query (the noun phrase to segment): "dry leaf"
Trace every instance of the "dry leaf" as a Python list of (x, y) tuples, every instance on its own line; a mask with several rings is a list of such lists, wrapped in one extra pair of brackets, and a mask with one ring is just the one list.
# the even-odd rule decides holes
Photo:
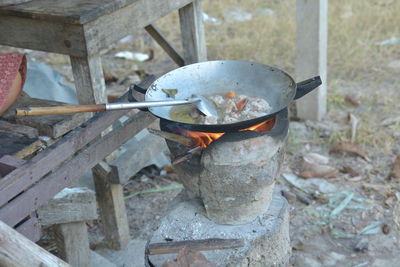
[(351, 143), (354, 143), (356, 135), (357, 128), (360, 120), (354, 115), (350, 113), (348, 116), (350, 124), (351, 124)]
[(359, 101), (358, 101), (351, 96), (350, 95), (346, 95), (345, 98), (346, 103), (347, 103), (352, 106), (357, 107), (360, 105)]
[(328, 165), (329, 159), (328, 157), (315, 153), (308, 153), (303, 157), (302, 170), (300, 174), (298, 175), (304, 178), (329, 178), (336, 177), (337, 173), (336, 169)]
[(400, 179), (400, 155), (398, 155), (395, 160), (392, 173), (392, 177), (395, 178)]
[(367, 161), (371, 161), (370, 160), (365, 152), (360, 148), (356, 145), (348, 142), (344, 142), (340, 144), (331, 148), (330, 152), (344, 152), (353, 153), (361, 157)]
[(191, 250), (187, 248), (185, 248), (180, 250), (178, 255), (176, 259), (172, 260), (172, 259), (166, 261), (162, 266), (163, 267), (216, 267), (216, 265), (206, 259), (206, 257), (201, 253), (200, 252)]
[(360, 173), (354, 170), (352, 167), (348, 166), (344, 166), (339, 170), (344, 173), (348, 173), (350, 176), (355, 177), (359, 175), (360, 175)]

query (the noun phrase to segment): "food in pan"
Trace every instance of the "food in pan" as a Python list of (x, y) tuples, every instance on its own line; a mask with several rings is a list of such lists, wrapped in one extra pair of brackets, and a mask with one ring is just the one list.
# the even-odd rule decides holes
[(205, 116), (200, 113), (196, 108), (191, 105), (179, 106), (173, 107), (170, 112), (170, 117), (174, 120), (188, 123), (199, 124), (229, 124), (252, 119), (268, 115), (271, 108), (268, 102), (264, 99), (260, 97), (250, 96), (236, 93), (232, 91), (227, 91), (226, 93), (207, 96), (206, 97), (216, 105), (218, 112), (218, 117)]

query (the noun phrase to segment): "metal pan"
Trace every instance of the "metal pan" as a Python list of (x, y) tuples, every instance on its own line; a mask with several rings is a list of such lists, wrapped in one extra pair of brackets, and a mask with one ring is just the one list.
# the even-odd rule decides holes
[(216, 94), (223, 94), (230, 90), (243, 95), (263, 97), (271, 106), (271, 111), (267, 115), (249, 120), (245, 120), (230, 124), (191, 124), (173, 120), (170, 116), (171, 106), (155, 107), (148, 108), (151, 113), (160, 118), (178, 123), (179, 127), (189, 130), (207, 132), (232, 132), (240, 130), (262, 122), (275, 116), (278, 112), (287, 107), (292, 101), (301, 97), (310, 92), (321, 84), (321, 80), (319, 76), (310, 79), (296, 84), (292, 77), (280, 69), (258, 63), (242, 61), (228, 60), (220, 60), (216, 61), (209, 61), (188, 65), (174, 70), (165, 74), (153, 82), (150, 86), (147, 91), (136, 87), (136, 90), (145, 93), (145, 101), (167, 100), (173, 99), (165, 93), (165, 89), (179, 89), (174, 99), (184, 99), (189, 97), (194, 94), (206, 96)]

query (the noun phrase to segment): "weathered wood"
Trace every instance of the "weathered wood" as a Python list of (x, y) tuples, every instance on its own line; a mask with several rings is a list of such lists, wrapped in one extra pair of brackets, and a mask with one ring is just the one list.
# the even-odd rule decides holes
[(148, 131), (152, 134), (157, 135), (166, 139), (177, 143), (182, 144), (186, 146), (190, 146), (194, 144), (195, 142), (193, 139), (188, 137), (172, 133), (151, 128), (147, 128)]
[(153, 0), (125, 0), (105, 1), (87, 0), (83, 5), (81, 0), (58, 1), (44, 0), (36, 0), (29, 3), (18, 6), (0, 9), (0, 44), (5, 45), (24, 48), (65, 54), (77, 57), (84, 57), (97, 54), (103, 49), (108, 47), (117, 40), (150, 24), (154, 21), (177, 9), (189, 4), (192, 0), (157, 1)]
[(128, 220), (125, 205), (123, 194), (123, 186), (119, 184), (112, 184), (108, 182), (108, 177), (111, 173), (111, 169), (106, 162), (101, 162), (93, 168), (93, 175), (96, 192), (96, 197), (100, 212), (101, 220), (106, 243), (109, 248), (119, 250), (126, 247), (130, 239)]
[(194, 0), (193, 2), (180, 9), (179, 8), (179, 12), (181, 31), (182, 41), (184, 52), (184, 57), (185, 65), (198, 62), (205, 61), (207, 60), (207, 54), (205, 40), (204, 30), (202, 9), (199, 0)]
[(151, 0), (137, 0), (124, 8), (116, 10), (115, 12), (102, 16), (84, 25), (86, 42), (88, 53), (93, 54), (111, 45), (121, 38), (150, 24), (156, 20), (186, 5), (192, 1), (190, 0), (158, 1)]
[(178, 253), (180, 249), (186, 248), (199, 251), (211, 250), (228, 249), (242, 247), (244, 246), (244, 241), (241, 239), (204, 239), (202, 240), (195, 240), (175, 241), (163, 243), (154, 243), (149, 245), (148, 250), (150, 255), (163, 254)]
[[(14, 225), (29, 214), (45, 203), (57, 193), (65, 187), (69, 185), (87, 171), (124, 143), (134, 135), (146, 127), (156, 118), (148, 113), (141, 112), (136, 114), (123, 123), (120, 127), (116, 127), (115, 130), (109, 133), (98, 140), (82, 151), (76, 154), (69, 162), (50, 174), (0, 209), (0, 219), (10, 225)], [(4, 200), (11, 196), (6, 186), (4, 191), (0, 189), (0, 200)], [(31, 165), (28, 163), (8, 175), (0, 181), (0, 185), (5, 186), (2, 182), (15, 172), (20, 171)], [(18, 177), (30, 177), (40, 179), (30, 173), (29, 172), (27, 176), (23, 175)], [(25, 185), (29, 185), (29, 181), (24, 184), (21, 180), (18, 186)], [(12, 196), (16, 195), (14, 190)], [(46, 166), (41, 165), (42, 169)], [(89, 126), (84, 129), (89, 129)], [(8, 197), (3, 197), (4, 194)], [(12, 181), (8, 181), (8, 184)]]
[[(119, 118), (130, 111), (124, 110), (107, 113), (98, 114), (92, 118), (81, 128), (77, 128), (55, 144), (53, 144), (51, 149), (48, 149), (40, 153), (23, 166), (15, 170), (0, 180), (0, 208), (12, 198), (29, 187), (70, 157), (85, 146), (111, 125)], [(138, 85), (146, 89), (154, 79), (153, 75)], [(141, 121), (152, 120), (156, 119), (153, 117), (144, 117), (138, 116), (138, 123), (142, 127)], [(117, 101), (121, 102), (126, 101), (129, 93), (127, 93)], [(46, 201), (63, 188), (63, 186), (56, 186), (58, 190), (46, 199)], [(77, 173), (77, 168), (71, 167)], [(136, 133), (133, 131), (131, 137)], [(33, 200), (37, 196), (33, 196)]]
[(151, 25), (146, 26), (145, 29), (150, 35), (161, 47), (171, 58), (179, 67), (184, 66), (184, 61), (183, 59), (176, 50), (171, 43), (168, 42), (163, 34), (157, 29), (155, 25), (149, 24)]
[(46, 266), (59, 266), (66, 267), (70, 265), (53, 255), (31, 241), (26, 238), (4, 223), (0, 221), (0, 238), (1, 242), (0, 249), (0, 266), (14, 267), (27, 266), (37, 267)]
[(28, 137), (14, 132), (10, 132), (0, 131), (0, 139), (1, 143), (0, 156), (1, 157), (5, 155), (13, 155), (26, 148), (38, 141), (40, 141), (36, 138), (30, 138)]
[[(121, 155), (115, 160), (109, 163), (112, 170), (109, 176), (109, 180), (111, 183), (123, 185), (127, 183), (129, 179), (143, 168), (147, 166), (152, 159), (161, 152), (160, 147), (162, 147), (165, 142), (162, 138), (152, 135), (148, 135), (140, 140), (134, 139), (129, 141), (126, 145), (126, 152)], [(143, 144), (147, 144), (144, 148)]]
[(97, 212), (95, 194), (92, 190), (85, 188), (65, 188), (57, 194), (47, 203), (39, 208), (37, 211), (41, 225), (45, 226), (57, 224), (81, 221), (85, 221), (97, 219)]
[(34, 128), (28, 126), (15, 124), (2, 120), (0, 120), (0, 131), (12, 131), (26, 136), (30, 138), (34, 138), (38, 137), (38, 130)]
[(327, 84), (327, 22), (328, 0), (311, 1), (305, 0), (297, 0), (297, 38), (296, 61), (296, 80), (301, 81), (317, 75), (321, 75), (322, 83), (320, 87), (301, 99), (296, 101), (297, 115), (300, 119), (319, 120), (326, 114)]
[(6, 114), (3, 115), (4, 118), (10, 121), (14, 121), (19, 124), (29, 126), (38, 129), (40, 135), (45, 136), (49, 136), (53, 138), (59, 137), (65, 134), (78, 126), (87, 120), (91, 116), (85, 113), (81, 114), (63, 115), (55, 115), (35, 117), (15, 117), (16, 109), (19, 108), (44, 106), (49, 107), (54, 106), (65, 105), (67, 104), (57, 101), (47, 100), (32, 98), (25, 94), (22, 94), (21, 96), (15, 104), (7, 110)]
[(0, 177), (4, 176), (11, 172), (17, 168), (23, 165), (26, 161), (9, 155), (5, 155), (0, 158)]
[[(69, 25), (67, 26), (61, 23), (58, 23), (25, 18), (21, 18), (10, 16), (4, 16), (0, 15), (0, 43), (2, 45), (6, 45), (15, 47), (26, 48), (43, 51), (52, 52), (70, 55), (83, 56), (87, 55), (87, 50), (85, 45), (83, 29), (82, 25)], [(54, 3), (66, 2), (68, 1), (57, 1)], [(0, 12), (5, 9), (1, 8)]]
[(13, 5), (20, 4), (26, 2), (33, 1), (31, 0), (0, 0), (0, 7), (3, 7), (9, 5)]
[(90, 263), (91, 253), (89, 246), (88, 234), (87, 229), (85, 222), (75, 222), (71, 223), (54, 225), (53, 228), (56, 243), (59, 254), (62, 259), (66, 261), (73, 266), (89, 266)]
[[(55, 0), (37, 0), (21, 5), (4, 7), (0, 11), (0, 15), (10, 15), (18, 17), (30, 18), (34, 19), (66, 23), (71, 24), (82, 24), (95, 19), (103, 15), (108, 14), (131, 3), (136, 0), (117, 0), (109, 1), (87, 0), (83, 3), (82, 0), (54, 1)], [(8, 1), (22, 1), (20, 0), (5, 0)]]
[(38, 241), (41, 237), (41, 228), (36, 214), (35, 212), (30, 215), (29, 219), (24, 222), (16, 227), (15, 230), (30, 240), (34, 242)]
[(107, 103), (107, 101), (104, 77), (102, 68), (101, 59), (99, 55), (87, 57), (76, 57), (72, 56), (70, 57), (73, 75), (75, 84), (77, 91), (78, 99), (80, 104), (88, 104)]
[(26, 158), (30, 156), (36, 152), (41, 148), (43, 147), (43, 143), (41, 140), (37, 140), (37, 141), (22, 149), (16, 153), (13, 154), (13, 156), (17, 158), (22, 159)]

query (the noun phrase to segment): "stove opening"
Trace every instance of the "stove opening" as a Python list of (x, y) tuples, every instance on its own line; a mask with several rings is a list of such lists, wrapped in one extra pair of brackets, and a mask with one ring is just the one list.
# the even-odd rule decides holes
[[(204, 132), (192, 131), (184, 129), (179, 129), (179, 134), (191, 138), (195, 141), (194, 146), (194, 147), (198, 147), (199, 146), (202, 148), (206, 148), (208, 145), (222, 137), (225, 133), (216, 133)], [(275, 123), (275, 118), (272, 118), (258, 124), (239, 130), (239, 132), (250, 131), (262, 133), (260, 132), (266, 132), (270, 130), (274, 127)]]

